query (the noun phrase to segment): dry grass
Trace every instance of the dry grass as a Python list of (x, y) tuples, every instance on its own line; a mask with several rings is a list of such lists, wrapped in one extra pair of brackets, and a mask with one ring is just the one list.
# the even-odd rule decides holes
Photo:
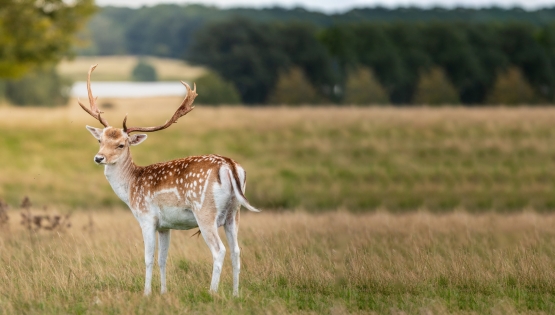
[[(67, 60), (60, 63), (57, 70), (63, 75), (71, 78), (76, 81), (82, 81), (86, 80), (88, 68), (95, 63), (100, 65), (95, 71), (94, 80), (99, 81), (124, 81), (131, 80), (131, 74), (133, 69), (137, 63), (139, 58), (135, 56), (103, 56), (89, 57), (81, 56), (71, 60)], [(189, 65), (185, 62), (180, 60), (151, 57), (143, 58), (154, 66), (157, 72), (159, 80), (167, 81), (182, 80), (193, 80), (203, 75), (207, 71), (202, 67), (198, 67)]]
[[(89, 214), (77, 213), (72, 218), (74, 225), (65, 233), (55, 234), (43, 231), (30, 237), (27, 232), (13, 222), (9, 232), (0, 233), (0, 283), (0, 312), (9, 314), (112, 313), (130, 314), (203, 313), (319, 313), (344, 314), (348, 313), (431, 314), (475, 313), (480, 314), (547, 314), (555, 312), (555, 216), (526, 213), (505, 216), (497, 214), (473, 215), (462, 213), (443, 215), (420, 213), (397, 215), (382, 213), (359, 215), (337, 212), (318, 215), (302, 213), (243, 213), (240, 234), (242, 252), (241, 299), (231, 298), (230, 260), (226, 259), (219, 295), (212, 296), (207, 293), (211, 269), (211, 257), (202, 238), (189, 238), (193, 231), (173, 231), (168, 267), (168, 294), (161, 297), (157, 292), (150, 298), (142, 298), (144, 264), (142, 239), (139, 227), (130, 213), (121, 211), (100, 211), (92, 214), (95, 229), (90, 229)], [(159, 289), (159, 280), (157, 272), (154, 281), (155, 289)]]

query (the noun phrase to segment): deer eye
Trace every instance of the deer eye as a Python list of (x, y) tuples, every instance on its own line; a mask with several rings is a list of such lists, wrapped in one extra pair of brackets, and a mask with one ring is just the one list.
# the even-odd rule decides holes
[(119, 146), (118, 144), (118, 148), (123, 148), (124, 146), (124, 144), (120, 144)]
[(102, 140), (98, 140), (99, 144), (101, 141)]

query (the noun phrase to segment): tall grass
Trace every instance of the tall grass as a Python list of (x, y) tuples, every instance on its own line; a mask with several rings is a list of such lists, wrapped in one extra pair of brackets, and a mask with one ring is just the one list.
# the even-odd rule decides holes
[(234, 314), (291, 313), (343, 314), (348, 313), (440, 314), (457, 313), (498, 314), (547, 314), (555, 312), (555, 216), (529, 213), (506, 215), (495, 214), (473, 215), (458, 212), (446, 215), (434, 215), (424, 212), (400, 215), (381, 213), (359, 215), (337, 212), (316, 215), (303, 213), (243, 213), (239, 238), (242, 251), (241, 298), (231, 298), (231, 270), (229, 256), (225, 260), (219, 294), (213, 296), (208, 293), (211, 270), (211, 255), (202, 238), (191, 238), (192, 231), (173, 231), (168, 264), (168, 295), (159, 296), (159, 274), (155, 272), (153, 297), (142, 298), (144, 276), (143, 245), (139, 227), (129, 211), (97, 211), (92, 214), (94, 225), (90, 229), (89, 214), (81, 212), (72, 216), (72, 227), (64, 233), (40, 232), (31, 236), (12, 219), (10, 229), (0, 231), (0, 314), (92, 314), (96, 313), (129, 314), (226, 313)]
[[(263, 209), (303, 208), (312, 211), (342, 208), (354, 211), (381, 209), (400, 211), (423, 209), (438, 212), (465, 209), (469, 211), (518, 211), (525, 208), (548, 212), (555, 208), (555, 130), (552, 125), (555, 120), (555, 108), (440, 108), (254, 108), (232, 107), (214, 108), (200, 106), (169, 129), (150, 135), (145, 143), (132, 148), (134, 159), (141, 165), (192, 155), (214, 153), (230, 156), (243, 165), (248, 173), (247, 196), (253, 204)], [(93, 163), (92, 158), (97, 151), (97, 144), (84, 128), (84, 124), (99, 125), (73, 102), (71, 107), (51, 110), (0, 108), (0, 195), (13, 205), (25, 195), (29, 195), (38, 203), (76, 208), (118, 207), (122, 205), (104, 178), (102, 168)], [(99, 100), (114, 104), (115, 109), (105, 109), (108, 120), (115, 126), (119, 126), (125, 113), (129, 113), (129, 125), (160, 125), (174, 112), (180, 98), (134, 100)]]

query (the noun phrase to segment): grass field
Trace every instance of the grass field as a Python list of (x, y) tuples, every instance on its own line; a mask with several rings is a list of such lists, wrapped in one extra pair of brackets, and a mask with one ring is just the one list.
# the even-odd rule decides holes
[[(549, 108), (349, 108), (287, 108), (199, 107), (170, 128), (150, 135), (146, 142), (132, 149), (135, 160), (141, 165), (192, 155), (215, 153), (232, 157), (244, 166), (248, 174), (247, 196), (253, 204), (263, 209), (305, 209), (309, 211), (344, 209), (355, 211), (382, 209), (398, 212), (425, 209), (436, 213), (458, 209), (474, 212), (535, 210), (543, 212), (555, 210), (555, 108)], [(118, 207), (122, 206), (105, 179), (101, 168), (91, 161), (98, 149), (96, 142), (84, 128), (85, 124), (100, 125), (72, 100), (66, 108), (44, 109), (0, 107), (0, 197), (14, 206), (27, 194), (40, 205), (54, 205), (70, 209)], [(111, 102), (116, 108), (105, 109), (108, 121), (119, 127), (125, 114), (129, 113), (129, 125), (157, 125), (163, 123), (173, 112), (179, 103), (179, 98), (124, 100), (99, 99), (99, 103)]]
[[(130, 212), (117, 211), (76, 212), (71, 219), (73, 225), (66, 233), (39, 232), (34, 235), (18, 225), (16, 212), (12, 212), (11, 227), (0, 232), (0, 314), (180, 314), (184, 313), (269, 314), (301, 313), (320, 314), (372, 313), (385, 314), (552, 314), (555, 310), (555, 216), (530, 213), (506, 215), (495, 214), (473, 215), (458, 212), (445, 215), (418, 213), (396, 215), (380, 212), (372, 214), (353, 214), (345, 212), (330, 212), (323, 214), (309, 214), (297, 212), (251, 214), (243, 212), (239, 237), (242, 250), (241, 298), (231, 298), (231, 275), (230, 258), (226, 257), (219, 294), (211, 296), (208, 292), (211, 270), (211, 256), (202, 238), (190, 237), (194, 231), (173, 231), (168, 264), (168, 294), (161, 296), (157, 291), (149, 298), (142, 298), (144, 271), (142, 238), (139, 227)], [(156, 269), (152, 290), (159, 290), (159, 277)], [(92, 230), (82, 228), (89, 225), (89, 213), (94, 223)]]
[[(260, 108), (200, 106), (169, 129), (150, 135), (145, 143), (131, 149), (136, 162), (141, 165), (197, 154), (216, 153), (235, 158), (248, 172), (247, 196), (253, 205), (266, 211), (256, 214), (243, 211), (239, 236), (242, 251), (241, 298), (231, 298), (231, 262), (227, 256), (218, 295), (208, 295), (212, 258), (202, 238), (190, 238), (194, 231), (173, 232), (168, 267), (168, 295), (142, 298), (144, 276), (143, 245), (138, 223), (114, 194), (100, 168), (92, 160), (99, 147), (83, 125), (100, 126), (72, 101), (70, 106), (51, 109), (0, 107), (0, 198), (11, 204), (9, 227), (0, 225), (0, 314), (172, 314), (181, 313), (278, 314), (295, 313), (318, 314), (555, 314), (555, 146), (555, 108), (325, 108)], [(165, 122), (180, 102), (180, 98), (125, 99), (99, 99), (100, 105), (111, 103), (104, 116), (117, 127), (128, 112), (128, 125), (156, 125)], [(61, 213), (72, 212), (72, 227), (65, 232), (27, 231), (20, 223), (19, 204), (24, 195), (30, 197), (38, 214), (44, 204)], [(159, 290), (159, 277), (155, 271), (154, 290)]]
[[(128, 81), (132, 80), (131, 75), (133, 69), (137, 63), (139, 58), (135, 56), (100, 56), (90, 57), (80, 56), (72, 60), (68, 60), (61, 62), (58, 66), (58, 70), (61, 75), (71, 78), (74, 81), (85, 81), (89, 67), (94, 64), (99, 64), (99, 66), (95, 71), (94, 80), (99, 81)], [(158, 80), (165, 81), (193, 80), (203, 75), (206, 70), (201, 67), (191, 66), (180, 60), (151, 57), (145, 57), (144, 59), (154, 67), (158, 75)]]

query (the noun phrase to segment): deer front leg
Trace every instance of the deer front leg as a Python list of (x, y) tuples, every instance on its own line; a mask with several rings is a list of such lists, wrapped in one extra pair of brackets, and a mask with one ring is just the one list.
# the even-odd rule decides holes
[(144, 295), (146, 296), (150, 295), (151, 291), (152, 274), (154, 258), (155, 246), (156, 236), (156, 232), (155, 227), (153, 223), (145, 223), (140, 225), (141, 227), (144, 240), (145, 252), (145, 261), (146, 269), (145, 280)]
[(163, 294), (167, 292), (166, 283), (166, 263), (167, 257), (170, 241), (170, 230), (165, 230), (163, 231), (159, 231), (159, 237), (158, 258), (158, 262), (160, 270), (161, 286), (161, 293)]

